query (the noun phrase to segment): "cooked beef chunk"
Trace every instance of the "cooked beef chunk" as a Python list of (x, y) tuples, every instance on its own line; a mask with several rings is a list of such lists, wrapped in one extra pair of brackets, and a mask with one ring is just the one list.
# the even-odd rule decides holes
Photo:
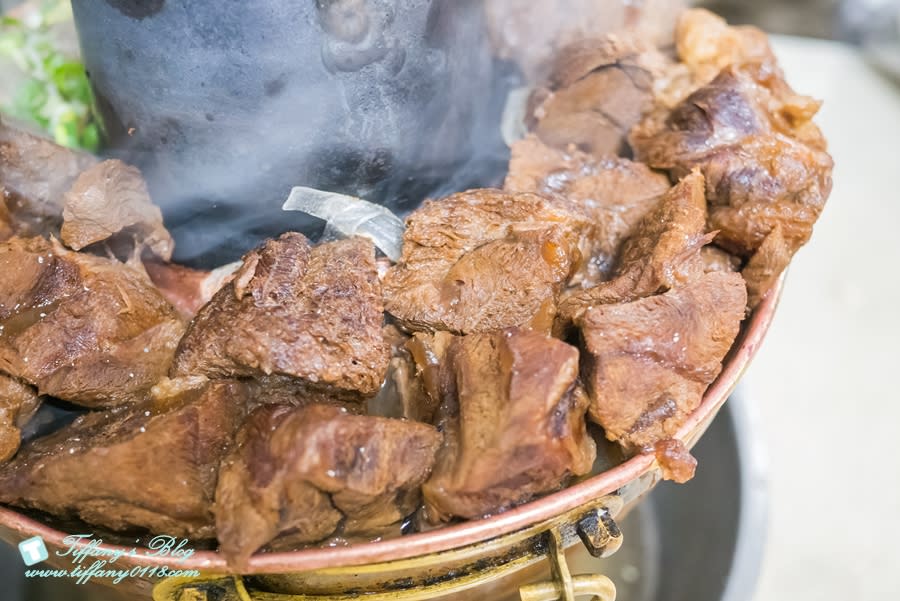
[(647, 120), (663, 121), (671, 110), (693, 92), (712, 81), (727, 66), (761, 62), (768, 69), (778, 71), (776, 59), (769, 46), (767, 37), (761, 30), (748, 26), (728, 26), (724, 20), (704, 9), (692, 9), (680, 13), (675, 30), (675, 39), (678, 62), (670, 62), (657, 72), (654, 84), (655, 108), (647, 115)]
[(206, 540), (214, 536), (212, 506), (219, 463), (230, 445), (243, 414), (246, 401), (244, 385), (233, 381), (207, 381), (201, 377), (177, 381), (166, 381), (154, 390), (154, 397), (150, 402), (103, 412), (93, 412), (80, 417), (73, 423), (50, 435), (25, 444), (14, 460), (0, 468), (0, 502), (41, 510), (63, 518), (80, 518), (90, 524), (118, 531), (146, 531)]
[[(223, 462), (220, 468), (215, 507), (217, 536), (221, 545), (220, 549), (232, 567), (242, 568), (254, 552), (280, 535), (293, 537), (297, 545), (319, 541), (326, 538), (336, 530), (342, 518), (327, 494), (299, 477), (286, 477), (284, 472), (288, 470), (287, 457), (276, 456), (272, 446), (274, 434), (280, 424), (295, 410), (285, 405), (271, 405), (256, 409), (245, 421), (237, 436), (235, 448)], [(306, 448), (294, 449), (300, 456)]]
[(35, 235), (53, 231), (61, 221), (64, 194), (81, 172), (99, 162), (94, 157), (59, 146), (48, 140), (15, 128), (0, 121), (0, 188), (3, 192), (3, 200), (14, 219), (15, 231), (20, 235)]
[(713, 245), (707, 245), (702, 248), (700, 252), (700, 258), (703, 264), (703, 268), (704, 272), (734, 272), (740, 270), (742, 261), (734, 255)]
[(247, 254), (233, 281), (220, 290), (191, 323), (178, 349), (173, 369), (175, 375), (204, 374), (213, 377), (255, 377), (277, 375), (295, 378), (299, 387), (355, 397), (367, 397), (375, 394), (382, 384), (389, 360), (389, 350), (382, 336), (383, 304), (376, 272), (374, 246), (366, 238), (355, 238), (311, 247), (305, 237), (296, 233), (288, 233)]
[(751, 309), (755, 308), (775, 283), (782, 272), (787, 268), (792, 256), (792, 250), (783, 237), (780, 225), (776, 225), (763, 241), (759, 248), (747, 263), (741, 273), (746, 282), (748, 291), (748, 307)]
[(689, 279), (702, 270), (700, 249), (711, 240), (711, 235), (704, 234), (706, 218), (703, 177), (697, 173), (691, 173), (662, 197), (657, 206), (638, 223), (633, 234), (624, 244), (613, 279), (588, 289), (572, 293), (563, 299), (560, 305), (560, 322), (566, 322), (576, 318), (592, 305), (623, 302), (665, 291)]
[(172, 263), (166, 263), (155, 260), (143, 260), (142, 265), (152, 282), (181, 315), (187, 319), (192, 319), (197, 313), (222, 287), (233, 279), (234, 273), (241, 264), (240, 262), (225, 265), (212, 271), (199, 270)]
[(0, 370), (37, 387), (39, 392), (88, 407), (104, 407), (128, 402), (141, 392), (149, 390), (167, 371), (184, 327), (173, 309), (142, 274), (114, 260), (68, 251), (57, 243), (38, 238), (28, 239), (14, 238), (0, 246)]
[(432, 476), (423, 487), (428, 519), (433, 522), (446, 521), (452, 517), (477, 518), (502, 511), (539, 495), (560, 488), (569, 476), (590, 472), (596, 453), (595, 443), (586, 432), (584, 417), (587, 399), (578, 385), (578, 350), (564, 343), (532, 331), (508, 330), (500, 332), (455, 338), (448, 346), (440, 367), (441, 422), (444, 438)]
[(140, 247), (145, 248), (164, 261), (170, 260), (174, 247), (174, 242), (164, 226), (160, 209), (152, 203), (146, 184), (139, 170), (118, 160), (107, 160), (84, 171), (64, 195), (63, 222), (60, 235), (63, 243), (75, 250), (80, 250), (92, 244), (109, 239), (121, 233), (131, 236)]
[(700, 168), (706, 178), (706, 193), (709, 204), (709, 230), (720, 230), (716, 244), (745, 258), (756, 250), (775, 225), (781, 224), (783, 236), (794, 251), (806, 242), (830, 192), (832, 160), (826, 152), (824, 139), (811, 120), (820, 105), (811, 99), (795, 95), (778, 73), (755, 64), (738, 68), (728, 67), (708, 85), (700, 88), (674, 109), (662, 124), (650, 119), (632, 131), (632, 140), (639, 157), (653, 167), (669, 170), (673, 176), (680, 177), (694, 168)]
[(574, 276), (568, 285), (587, 287), (608, 278), (623, 240), (632, 233), (638, 221), (659, 203), (659, 196), (670, 188), (666, 175), (654, 172), (642, 164), (615, 157), (597, 158), (572, 148), (563, 151), (548, 147), (532, 135), (514, 144), (511, 149), (512, 155), (504, 189), (513, 192), (527, 192), (551, 196), (560, 196), (579, 206), (591, 218), (593, 231), (587, 238), (588, 245), (582, 249), (586, 259), (581, 270)]
[(676, 49), (679, 59), (691, 72), (695, 87), (707, 84), (715, 78), (725, 67), (747, 63), (762, 63), (771, 68), (776, 68), (777, 62), (768, 42), (768, 36), (758, 28), (750, 26), (729, 26), (724, 19), (705, 9), (691, 9), (683, 12), (678, 19), (675, 32)]
[(489, 33), (497, 54), (500, 58), (515, 61), (532, 82), (542, 82), (559, 52), (572, 43), (617, 31), (633, 31), (648, 39), (652, 43), (672, 44), (672, 23), (683, 6), (683, 2), (668, 0), (643, 0), (639, 3), (625, 3), (618, 0), (560, 0), (535, 2), (531, 0), (492, 0), (485, 3), (488, 19)]
[(579, 249), (584, 234), (590, 227), (588, 216), (562, 199), (553, 199), (530, 194), (510, 194), (495, 190), (472, 190), (437, 201), (429, 201), (408, 217), (401, 260), (384, 279), (385, 308), (407, 328), (420, 331), (443, 330), (459, 333), (482, 332), (526, 324), (548, 329), (555, 314), (557, 295), (581, 261)]
[(40, 400), (34, 388), (7, 376), (0, 374), (0, 465), (13, 457), (20, 445), (21, 434), (19, 428), (23, 427), (34, 414), (40, 406)]
[(579, 321), (583, 339), (582, 372), (591, 398), (590, 417), (603, 427), (609, 440), (617, 441), (629, 450), (640, 450), (672, 437), (699, 404), (706, 389), (720, 372), (722, 361), (737, 335), (744, 316), (747, 297), (744, 281), (737, 273), (714, 272), (701, 275), (695, 280), (662, 294), (625, 303), (600, 305), (589, 308)]
[(61, 225), (61, 239), (68, 246), (76, 250), (110, 238), (124, 231), (163, 260), (171, 259), (174, 243), (163, 224), (160, 210), (152, 204), (140, 171), (117, 160), (99, 161), (92, 156), (61, 147), (48, 140), (14, 128), (0, 122), (0, 189), (3, 193), (0, 211), (0, 241), (15, 235), (26, 236), (55, 234)]
[(238, 436), (237, 446), (222, 465), (216, 496), (216, 522), (221, 551), (231, 566), (240, 569), (255, 551), (278, 537), (286, 537), (294, 544), (311, 543), (327, 538), (343, 523), (342, 532), (349, 534), (398, 522), (416, 509), (418, 486), (428, 477), (440, 439), (439, 433), (430, 425), (370, 416), (356, 416), (334, 406), (313, 405), (302, 409), (271, 406), (258, 409), (247, 419)]
[(572, 144), (584, 151), (598, 155), (629, 154), (627, 134), (654, 105), (654, 81), (666, 70), (668, 60), (648, 42), (636, 37), (612, 35), (604, 39), (582, 41), (563, 50), (558, 58), (548, 87), (538, 89), (529, 101), (530, 109), (528, 119), (529, 128), (543, 141), (562, 150)]

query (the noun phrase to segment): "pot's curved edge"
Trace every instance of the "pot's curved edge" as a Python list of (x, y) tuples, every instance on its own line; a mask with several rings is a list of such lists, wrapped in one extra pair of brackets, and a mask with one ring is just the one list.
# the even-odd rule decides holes
[[(447, 551), (514, 532), (569, 512), (616, 491), (626, 484), (640, 477), (655, 467), (655, 457), (644, 454), (635, 456), (620, 465), (567, 488), (497, 515), (431, 531), (378, 542), (358, 544), (342, 548), (316, 548), (297, 551), (259, 554), (251, 558), (247, 574), (270, 574), (300, 572), (326, 568), (349, 567), (407, 559), (422, 555)], [(689, 445), (696, 441), (730, 394), (758, 351), (772, 322), (783, 289), (784, 273), (750, 317), (720, 375), (707, 391), (701, 404), (679, 431), (678, 437)], [(65, 548), (70, 546), (63, 541), (68, 535), (5, 507), (0, 507), (0, 530), (10, 531), (22, 538), (38, 535), (49, 545)], [(201, 551), (180, 564), (178, 568), (228, 573), (224, 559), (214, 551)], [(132, 565), (166, 565), (168, 558), (141, 555), (127, 558)], [(130, 551), (130, 548), (102, 544), (103, 549)]]

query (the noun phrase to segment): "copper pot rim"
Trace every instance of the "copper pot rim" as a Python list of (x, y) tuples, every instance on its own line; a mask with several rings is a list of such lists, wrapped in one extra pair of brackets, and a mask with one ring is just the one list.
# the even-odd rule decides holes
[[(270, 574), (300, 572), (328, 568), (349, 567), (403, 560), (461, 548), (515, 532), (565, 514), (612, 493), (655, 468), (653, 455), (643, 454), (634, 456), (617, 466), (556, 492), (496, 515), (397, 538), (342, 547), (313, 548), (288, 552), (260, 553), (251, 558), (245, 574)], [(689, 442), (700, 432), (729, 396), (757, 352), (772, 322), (785, 281), (783, 275), (748, 319), (719, 376), (706, 392), (700, 405), (678, 432), (678, 439)], [(49, 545), (64, 548), (70, 546), (63, 541), (69, 535), (6, 507), (0, 507), (0, 524), (24, 537), (40, 536)], [(216, 551), (199, 551), (178, 564), (179, 569), (230, 573), (225, 561)], [(172, 559), (139, 554), (129, 558), (134, 565), (167, 565)], [(103, 544), (99, 548), (111, 551), (118, 550), (128, 554), (132, 547)]]

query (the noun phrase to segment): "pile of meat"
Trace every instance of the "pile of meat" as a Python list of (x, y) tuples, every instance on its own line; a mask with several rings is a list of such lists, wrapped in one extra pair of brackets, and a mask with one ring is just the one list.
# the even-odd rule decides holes
[[(675, 436), (717, 375), (746, 315), (764, 297), (797, 249), (807, 241), (830, 191), (831, 160), (812, 118), (819, 104), (791, 91), (759, 30), (729, 27), (708, 12), (696, 10), (681, 14), (672, 51), (662, 50), (631, 32), (573, 39), (556, 57), (538, 81), (530, 102), (530, 134), (514, 144), (504, 189), (473, 190), (426, 202), (407, 218), (402, 257), (395, 266), (378, 259), (371, 241), (358, 237), (315, 245), (299, 233), (287, 233), (247, 254), (239, 265), (207, 273), (170, 264), (173, 243), (138, 171), (116, 160), (98, 162), (0, 123), (0, 502), (127, 533), (151, 532), (219, 541), (221, 552), (239, 570), (257, 550), (376, 539), (447, 522), (495, 514), (560, 488), (592, 471), (597, 451), (587, 420), (630, 453), (655, 453), (666, 477), (683, 482), (693, 476), (694, 460)], [(84, 408), (71, 424), (21, 444), (21, 429), (44, 402)]]

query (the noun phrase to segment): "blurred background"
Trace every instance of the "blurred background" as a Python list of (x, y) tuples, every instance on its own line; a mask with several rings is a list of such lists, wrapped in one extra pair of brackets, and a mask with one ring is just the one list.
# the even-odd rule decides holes
[[(700, 594), (670, 590), (657, 592), (664, 601), (889, 601), (900, 591), (900, 480), (897, 476), (900, 405), (893, 397), (900, 318), (900, 279), (894, 275), (900, 255), (900, 197), (893, 177), (900, 169), (900, 155), (895, 148), (900, 136), (900, 0), (717, 0), (696, 3), (725, 16), (733, 24), (754, 24), (776, 35), (772, 41), (792, 87), (826, 102), (818, 119), (835, 159), (834, 190), (811, 243), (798, 254), (791, 267), (783, 300), (765, 345), (744, 380), (739, 399), (749, 416), (742, 419), (753, 440), (744, 467), (752, 472), (743, 485), (756, 494), (755, 527), (739, 532), (748, 543), (746, 556), (736, 557), (733, 549), (722, 551), (734, 560), (730, 573), (711, 558), (696, 557), (704, 538), (722, 536), (710, 523), (708, 499), (733, 499), (725, 480), (695, 482), (674, 492), (666, 488), (653, 493), (656, 505), (687, 507), (696, 502), (698, 511), (685, 511), (676, 518), (693, 535), (679, 541), (686, 552), (694, 550), (694, 561), (677, 568), (691, 575), (719, 583)], [(53, 598), (77, 599), (74, 592), (49, 592), (47, 583), (21, 582), (22, 564), (16, 551), (0, 549), (0, 601), (35, 601)], [(627, 570), (610, 576), (626, 581), (619, 601), (642, 601), (648, 597), (628, 596), (627, 580), (635, 575)], [(10, 82), (0, 67), (0, 97)], [(716, 457), (717, 451), (704, 439), (706, 455)], [(11, 9), (17, 1), (0, 0), (0, 8)], [(85, 593), (84, 599), (101, 600), (97, 593)], [(726, 580), (740, 574), (736, 584), (726, 587)], [(702, 458), (698, 477), (706, 475)]]

